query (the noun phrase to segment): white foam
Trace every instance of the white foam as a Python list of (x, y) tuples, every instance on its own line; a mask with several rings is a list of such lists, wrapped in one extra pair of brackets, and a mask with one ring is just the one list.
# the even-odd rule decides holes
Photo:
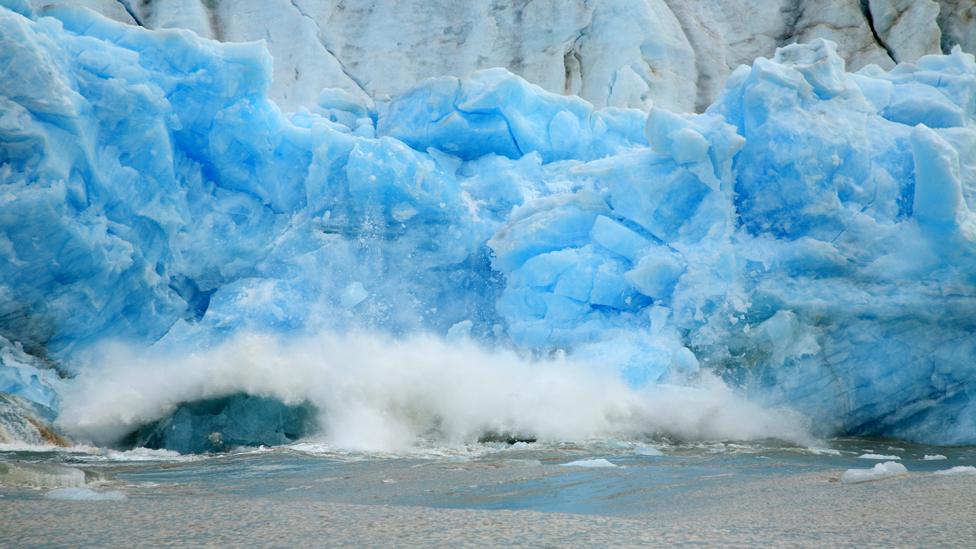
[(618, 467), (617, 465), (603, 458), (597, 458), (595, 459), (587, 459), (574, 461), (563, 464), (561, 466), (572, 467), (597, 468), (611, 468)]
[(127, 500), (127, 496), (123, 492), (117, 491), (109, 491), (99, 492), (86, 488), (59, 488), (48, 492), (43, 496), (47, 499), (69, 501), (123, 501)]
[(924, 454), (923, 460), (927, 461), (940, 460), (944, 460), (949, 459), (944, 455), (938, 454), (930, 455), (926, 454), (925, 456)]
[(901, 457), (894, 455), (886, 455), (870, 453), (866, 453), (858, 456), (859, 459), (878, 460), (890, 461), (891, 460), (901, 460)]
[(841, 452), (838, 450), (829, 448), (813, 447), (809, 447), (805, 449), (808, 452), (815, 455), (821, 455), (840, 456)]
[(158, 449), (138, 448), (126, 451), (119, 451), (109, 450), (104, 453), (105, 457), (110, 461), (134, 462), (151, 461), (185, 461), (193, 458), (193, 456), (186, 456), (174, 451)]
[(968, 475), (976, 475), (976, 467), (970, 466), (956, 466), (949, 469), (945, 470), (936, 471), (936, 474), (941, 475), (947, 476)]
[(64, 392), (59, 425), (73, 436), (103, 444), (113, 441), (142, 424), (166, 416), (178, 403), (242, 392), (277, 398), (287, 403), (312, 402), (321, 409), (324, 432), (319, 440), (333, 450), (397, 451), (414, 447), (420, 438), (446, 444), (469, 443), (485, 432), (512, 433), (535, 436), (541, 441), (579, 441), (610, 438), (637, 439), (653, 433), (697, 440), (746, 440), (772, 437), (807, 443), (811, 440), (800, 417), (783, 410), (767, 410), (738, 396), (717, 379), (706, 374), (697, 386), (659, 385), (641, 389), (631, 388), (603, 365), (578, 363), (562, 357), (541, 361), (526, 360), (509, 351), (486, 350), (469, 341), (448, 342), (428, 335), (399, 339), (379, 335), (327, 333), (299, 340), (244, 333), (204, 353), (153, 352), (116, 345), (101, 348)]
[(907, 468), (902, 464), (892, 461), (879, 463), (870, 469), (849, 469), (842, 474), (841, 482), (845, 484), (852, 484), (879, 480), (904, 475), (908, 473)]

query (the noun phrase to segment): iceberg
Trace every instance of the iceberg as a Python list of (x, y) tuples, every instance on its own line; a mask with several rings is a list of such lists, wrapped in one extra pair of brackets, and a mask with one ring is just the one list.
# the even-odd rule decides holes
[[(317, 105), (285, 114), (270, 98), (273, 62), (262, 43), (217, 43), (177, 29), (151, 31), (111, 21), (85, 9), (52, 6), (39, 15), (25, 2), (1, 1), (0, 7), (0, 276), (0, 347), (34, 357), (29, 371), (0, 354), (2, 389), (58, 412), (60, 392), (86, 376), (89, 352), (110, 340), (159, 349), (202, 350), (251, 331), (303, 337), (324, 330), (368, 329), (392, 335), (431, 333), (541, 357), (565, 354), (611, 372), (632, 387), (688, 383), (714, 373), (755, 401), (802, 411), (817, 433), (888, 436), (943, 445), (976, 442), (976, 160), (976, 61), (958, 48), (885, 71), (873, 65), (849, 74), (831, 41), (789, 45), (734, 71), (716, 101), (702, 114), (595, 107), (579, 98), (552, 94), (500, 68), (428, 80), (386, 102), (367, 103), (338, 89), (323, 92)], [(176, 409), (169, 405), (147, 420), (163, 420)], [(48, 376), (56, 363), (64, 375)]]

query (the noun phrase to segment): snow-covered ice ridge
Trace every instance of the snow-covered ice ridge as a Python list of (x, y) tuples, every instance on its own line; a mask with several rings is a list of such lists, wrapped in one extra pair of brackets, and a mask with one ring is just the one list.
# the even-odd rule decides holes
[(712, 370), (764, 403), (789, 405), (811, 416), (816, 431), (892, 436), (934, 443), (976, 443), (976, 167), (976, 62), (959, 49), (885, 71), (873, 65), (851, 75), (830, 41), (788, 46), (733, 72), (718, 99), (701, 115), (595, 107), (578, 97), (550, 93), (500, 68), (426, 81), (378, 106), (341, 90), (324, 91), (314, 107), (286, 115), (271, 98), (273, 61), (262, 43), (220, 44), (181, 30), (153, 31), (112, 21), (85, 9), (58, 7), (37, 14), (25, 1), (2, 0), (0, 10), (0, 332), (1, 359), (18, 369), (6, 391), (58, 407), (40, 371), (39, 355), (72, 371), (87, 348), (108, 337), (172, 348), (196, 348), (246, 330), (291, 334), (362, 327), (397, 334), (428, 332), (544, 355), (556, 351), (619, 373), (632, 386), (687, 379)]
[(652, 103), (673, 110), (702, 110), (714, 100), (732, 70), (760, 56), (770, 57), (778, 46), (821, 38), (833, 40), (852, 70), (874, 63), (888, 70), (897, 62), (914, 61), (924, 54), (947, 53), (958, 43), (967, 52), (976, 52), (976, 6), (969, 0), (437, 0), (131, 0), (30, 0), (36, 8), (59, 4), (88, 6), (119, 21), (154, 28), (184, 28), (221, 41), (265, 40), (275, 61), (270, 97), (286, 110), (314, 104), (322, 88), (339, 87), (366, 101), (400, 94), (424, 78), (466, 74), (477, 69), (504, 67), (551, 92), (578, 95), (599, 107), (608, 106), (649, 108)]

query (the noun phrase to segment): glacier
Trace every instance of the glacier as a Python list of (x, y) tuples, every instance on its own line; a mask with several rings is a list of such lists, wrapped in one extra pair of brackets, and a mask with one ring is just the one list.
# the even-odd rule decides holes
[[(629, 387), (680, 385), (714, 374), (756, 402), (795, 409), (809, 418), (814, 432), (892, 437), (935, 444), (976, 444), (976, 119), (976, 61), (959, 48), (885, 70), (872, 64), (852, 74), (830, 40), (788, 45), (733, 71), (715, 101), (701, 114), (595, 106), (579, 97), (553, 94), (501, 68), (426, 80), (384, 102), (339, 89), (325, 89), (313, 104), (285, 113), (270, 97), (275, 66), (263, 43), (218, 43), (184, 30), (150, 30), (115, 22), (82, 8), (54, 6), (37, 13), (27, 1), (0, 1), (0, 384), (0, 390), (33, 403), (65, 426), (78, 425), (78, 408), (64, 408), (61, 398), (83, 383), (105, 340), (122, 341), (146, 352), (201, 352), (253, 332), (300, 338), (323, 331), (369, 330), (400, 338), (423, 333), (540, 358), (565, 356), (610, 372)], [(170, 402), (143, 418), (148, 425), (177, 409)]]
[(776, 47), (823, 38), (838, 43), (838, 52), (853, 70), (874, 63), (888, 70), (898, 62), (913, 62), (925, 54), (947, 53), (957, 44), (967, 51), (976, 51), (976, 8), (970, 0), (672, 0), (437, 0), (236, 0), (230, 3), (206, 0), (28, 0), (40, 12), (52, 5), (84, 5), (120, 22), (156, 29), (182, 28), (221, 42), (265, 41), (275, 61), (269, 97), (287, 111), (314, 105), (322, 88), (339, 88), (366, 101), (381, 101), (402, 94), (424, 78), (466, 74), (479, 69), (502, 67), (551, 92), (578, 95), (597, 106), (649, 108), (652, 104), (674, 110), (703, 110), (716, 98), (729, 74), (739, 65), (772, 55)]

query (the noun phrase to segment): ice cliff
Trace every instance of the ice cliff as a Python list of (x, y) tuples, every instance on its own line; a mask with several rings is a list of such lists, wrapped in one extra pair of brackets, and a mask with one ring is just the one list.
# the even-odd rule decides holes
[[(540, 356), (563, 354), (611, 370), (633, 387), (679, 382), (713, 371), (759, 402), (789, 406), (811, 417), (816, 432), (891, 436), (936, 443), (976, 443), (976, 125), (976, 62), (959, 48), (885, 70), (873, 65), (851, 74), (831, 41), (788, 46), (735, 70), (713, 104), (702, 114), (596, 107), (578, 97), (552, 93), (500, 68), (424, 81), (387, 101), (374, 103), (353, 90), (327, 89), (312, 106), (287, 114), (272, 100), (274, 65), (262, 43), (222, 44), (182, 30), (149, 31), (76, 8), (51, 7), (37, 13), (27, 2), (6, 0), (0, 6), (0, 378), (2, 389), (56, 411), (63, 381), (46, 380), (48, 362), (84, 378), (84, 353), (107, 338), (171, 349), (203, 349), (246, 331), (292, 334), (365, 328), (395, 335), (424, 332)], [(897, 23), (876, 15), (874, 24), (895, 33)]]
[(873, 63), (889, 69), (897, 62), (914, 61), (923, 54), (948, 53), (954, 44), (976, 52), (976, 8), (970, 0), (514, 0), (221, 0), (30, 0), (37, 9), (50, 5), (85, 5), (119, 21), (154, 28), (185, 28), (202, 36), (223, 41), (265, 40), (275, 61), (270, 97), (286, 110), (313, 105), (323, 87), (339, 87), (367, 101), (399, 95), (426, 77), (461, 76), (478, 69), (504, 67), (551, 92), (578, 95), (597, 106), (648, 107), (653, 103), (672, 110), (702, 110), (714, 100), (732, 70), (791, 42), (808, 42), (818, 38), (833, 40), (852, 70)]

